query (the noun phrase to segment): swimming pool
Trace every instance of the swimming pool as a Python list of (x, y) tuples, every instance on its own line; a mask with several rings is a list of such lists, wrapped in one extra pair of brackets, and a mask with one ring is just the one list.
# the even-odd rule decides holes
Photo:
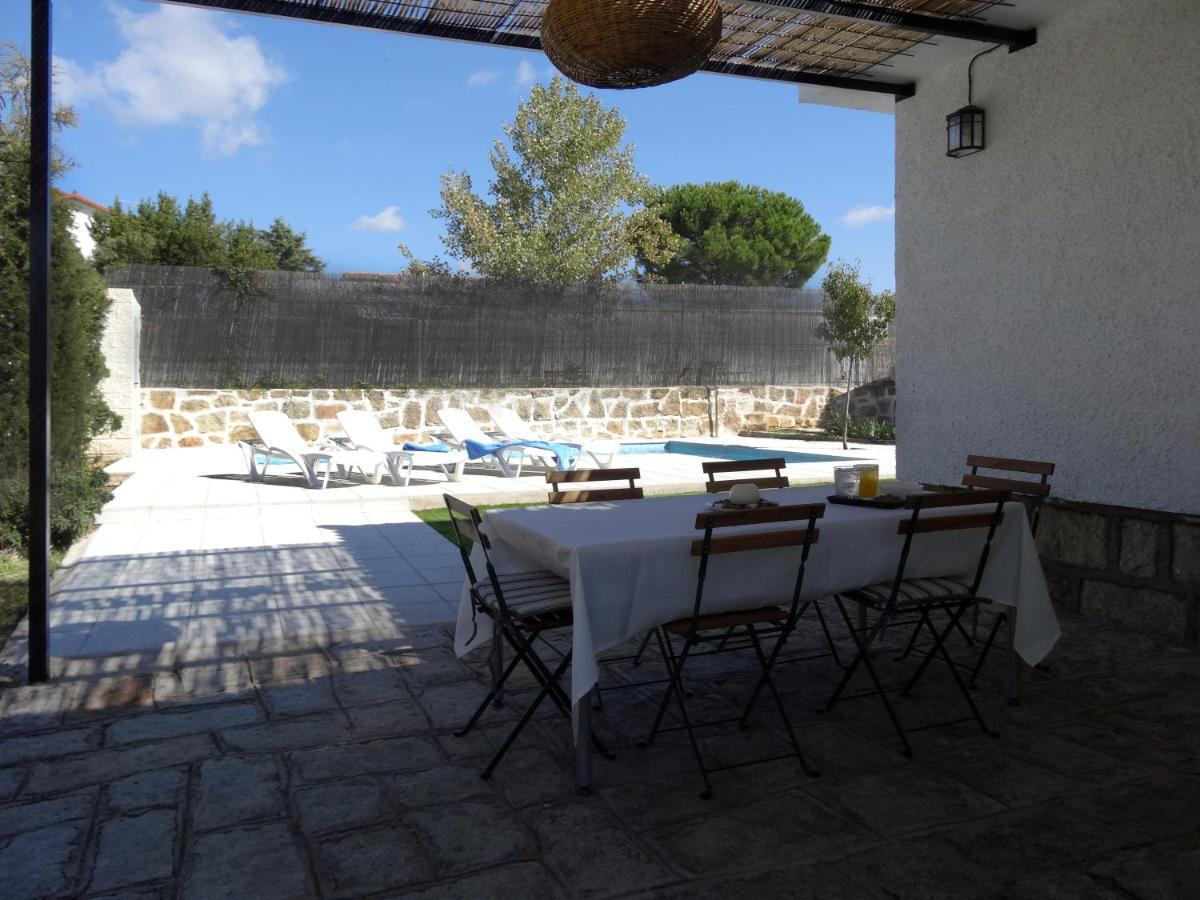
[(730, 445), (671, 440), (667, 441), (622, 443), (619, 453), (624, 454), (671, 454), (731, 460), (745, 460), (769, 457), (782, 457), (788, 464), (803, 463), (841, 462), (854, 459), (848, 456), (778, 450), (740, 445)]

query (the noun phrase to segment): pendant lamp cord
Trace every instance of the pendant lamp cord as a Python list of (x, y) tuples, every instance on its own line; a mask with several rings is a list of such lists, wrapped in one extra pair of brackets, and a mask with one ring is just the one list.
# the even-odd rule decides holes
[(970, 61), (968, 68), (968, 105), (973, 105), (973, 70), (975, 63), (979, 58), (992, 52), (1002, 46), (1001, 44), (996, 44), (991, 47), (975, 55)]

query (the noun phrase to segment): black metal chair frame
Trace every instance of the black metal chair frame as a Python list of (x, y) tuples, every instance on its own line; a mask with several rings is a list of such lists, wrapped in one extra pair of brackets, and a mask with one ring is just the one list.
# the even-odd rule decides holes
[[(879, 697), (902, 743), (904, 755), (911, 758), (912, 749), (907, 737), (908, 733), (974, 720), (984, 733), (991, 733), (945, 645), (950, 634), (959, 627), (966, 612), (989, 600), (978, 595), (995, 533), (1004, 516), (1003, 508), (1010, 495), (1004, 491), (967, 491), (950, 493), (914, 495), (905, 502), (912, 515), (900, 523), (897, 532), (905, 536), (890, 594), (872, 625), (862, 637), (846, 610), (846, 600), (867, 604), (868, 600), (852, 591), (837, 595), (838, 607), (856, 647), (856, 655), (823, 709), (830, 710), (838, 700), (874, 695)], [(911, 548), (916, 534), (984, 528), (986, 532), (973, 578), (966, 593), (934, 596), (926, 602), (907, 603), (902, 611), (898, 608)], [(887, 694), (898, 691), (908, 697), (935, 657), (946, 663), (971, 712), (970, 717), (904, 729)], [(915, 633), (926, 627), (933, 637), (933, 643), (905, 684), (897, 688), (885, 688), (870, 658), (871, 647), (890, 623), (894, 624), (898, 612), (908, 613), (919, 612)], [(922, 511), (994, 503), (995, 511), (985, 514), (961, 514), (921, 519)], [(843, 697), (843, 693), (860, 664), (865, 666), (875, 690)], [(945, 611), (948, 619), (940, 632), (933, 624), (930, 612)]]
[[(638, 745), (648, 747), (660, 733), (685, 729), (705, 786), (700, 796), (706, 800), (712, 796), (710, 773), (795, 756), (809, 776), (818, 774), (806, 761), (771, 673), (785, 644), (812, 600), (801, 603), (801, 594), (809, 551), (820, 535), (815, 522), (824, 515), (825, 505), (819, 503), (748, 510), (708, 511), (697, 516), (696, 529), (703, 529), (703, 537), (692, 543), (692, 554), (699, 557), (697, 587), (691, 617), (657, 627), (653, 632), (667, 667), (669, 684), (661, 700), (650, 734)], [(785, 547), (800, 547), (800, 558), (788, 609), (767, 607), (754, 611), (730, 611), (723, 622), (721, 612), (703, 611), (705, 582), (712, 556), (732, 552), (751, 552)], [(732, 628), (744, 627), (743, 647), (751, 647), (762, 670), (744, 710), (736, 717), (694, 723), (688, 715), (683, 675), (687, 659), (733, 649), (726, 645), (728, 636), (727, 618), (743, 620)], [(741, 729), (748, 728), (750, 716), (763, 689), (769, 690), (793, 748), (792, 753), (716, 766), (707, 765), (696, 737), (696, 729), (736, 721)], [(714, 537), (714, 530), (724, 527), (806, 521), (805, 527), (765, 531), (731, 537)], [(672, 696), (676, 702), (684, 725), (671, 728), (661, 726)], [(667, 629), (677, 625), (683, 640), (683, 647), (676, 653)], [(701, 644), (719, 644), (718, 649), (704, 653), (692, 652)], [(775, 644), (765, 652), (762, 638), (774, 636)], [(721, 634), (703, 634), (719, 628)], [(755, 612), (763, 615), (756, 621)]]
[[(474, 616), (482, 612), (492, 619), (495, 631), (493, 641), (506, 641), (513, 651), (513, 657), (505, 668), (494, 664), (498, 657), (493, 655), (492, 686), (467, 723), (454, 734), (460, 737), (469, 734), (491, 702), (501, 707), (503, 686), (518, 665), (523, 662), (540, 685), (540, 690), (483, 771), (481, 776), (487, 780), (544, 700), (549, 697), (563, 715), (570, 719), (571, 705), (559, 682), (571, 659), (571, 650), (564, 653), (553, 671), (537, 654), (533, 644), (547, 631), (572, 627), (572, 614), (570, 609), (537, 615), (521, 616), (510, 609), (505, 599), (501, 579), (492, 561), (490, 540), (482, 529), (482, 518), (478, 509), (446, 493), (444, 497), (456, 542), (471, 586), (470, 591)], [(495, 604), (485, 602), (480, 593), (481, 584), (471, 559), (467, 541), (478, 544), (484, 556), (488, 582), (495, 596)], [(598, 750), (609, 759), (612, 755), (594, 734), (589, 737)]]

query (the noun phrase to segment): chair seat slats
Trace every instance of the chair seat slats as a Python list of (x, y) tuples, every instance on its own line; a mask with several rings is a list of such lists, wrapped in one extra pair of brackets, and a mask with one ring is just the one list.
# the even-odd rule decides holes
[[(932, 578), (909, 579), (901, 582), (897, 594), (896, 607), (918, 606), (950, 599), (958, 599), (971, 596), (969, 584), (959, 579), (938, 577)], [(877, 609), (883, 609), (891, 596), (895, 583), (891, 581), (887, 581), (845, 593), (846, 598), (866, 604)]]
[[(550, 612), (571, 609), (571, 598), (569, 582), (550, 572), (539, 571), (507, 574), (501, 574), (497, 576), (506, 606), (512, 614), (524, 617), (540, 615)], [(492, 610), (498, 610), (499, 606), (494, 585), (489, 580), (473, 586), (473, 592), (480, 603)]]
[(683, 636), (697, 634), (701, 632), (769, 622), (779, 622), (785, 620), (789, 613), (780, 607), (770, 606), (749, 610), (703, 615), (694, 620), (690, 617), (670, 622), (663, 626), (669, 632)]

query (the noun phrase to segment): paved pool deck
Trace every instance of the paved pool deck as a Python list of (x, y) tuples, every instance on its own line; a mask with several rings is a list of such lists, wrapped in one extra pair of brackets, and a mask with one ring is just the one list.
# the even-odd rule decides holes
[[(50, 611), (51, 653), (60, 672), (79, 659), (107, 658), (125, 671), (154, 670), (181, 660), (201, 660), (223, 645), (268, 648), (326, 645), (335, 642), (388, 639), (410, 627), (454, 622), (463, 574), (457, 550), (411, 511), (442, 506), (445, 491), (480, 504), (539, 502), (547, 495), (542, 473), (513, 478), (471, 470), (456, 484), (430, 473), (406, 488), (337, 478), (324, 490), (309, 489), (297, 474), (250, 482), (236, 446), (185, 450), (147, 451), (110, 469), (128, 475), (100, 516), (100, 526), (69, 554), (54, 580)], [(658, 453), (622, 455), (621, 464), (640, 466), (648, 494), (703, 490), (702, 457)], [(870, 446), (844, 451), (834, 442), (742, 441), (734, 439), (711, 443), (737, 443), (771, 452), (787, 450), (879, 463), (884, 478), (894, 474), (894, 447)], [(0, 672), (21, 673), (27, 655), (23, 623), (0, 654)], [(787, 466), (793, 483), (830, 481), (834, 462), (826, 460)]]

